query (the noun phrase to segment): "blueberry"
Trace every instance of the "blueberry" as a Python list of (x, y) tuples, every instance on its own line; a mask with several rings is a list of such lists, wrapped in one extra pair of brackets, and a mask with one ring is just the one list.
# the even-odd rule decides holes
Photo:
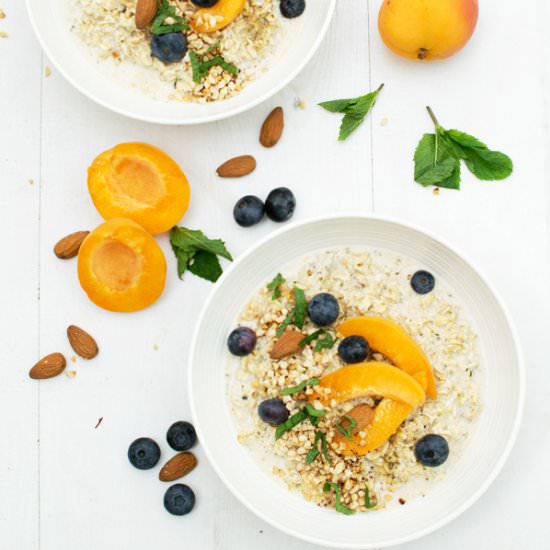
[(435, 285), (435, 279), (433, 275), (427, 271), (422, 270), (415, 272), (411, 279), (411, 286), (415, 292), (422, 295), (430, 292), (434, 289)]
[(283, 17), (288, 18), (294, 18), (302, 15), (305, 9), (306, 5), (305, 0), (280, 0), (280, 10)]
[(266, 200), (265, 207), (266, 214), (272, 221), (279, 222), (284, 222), (291, 218), (294, 212), (296, 205), (296, 200), (291, 190), (284, 187), (274, 189), (270, 192)]
[(193, 4), (194, 4), (199, 7), (206, 8), (211, 7), (218, 3), (219, 0), (191, 0)]
[(150, 46), (152, 55), (166, 64), (177, 62), (184, 58), (187, 48), (187, 37), (180, 32), (170, 33), (160, 35), (152, 35)]
[(258, 413), (261, 419), (268, 424), (274, 427), (279, 425), (286, 421), (289, 416), (289, 412), (282, 400), (276, 398), (272, 398), (261, 402), (258, 408)]
[(155, 441), (149, 438), (143, 437), (137, 439), (129, 446), (128, 455), (129, 460), (133, 466), (139, 469), (144, 470), (153, 468), (159, 461), (161, 453), (159, 446)]
[(308, 305), (308, 314), (312, 322), (318, 326), (325, 326), (329, 325), (335, 321), (339, 314), (339, 306), (335, 297), (328, 293), (319, 293), (312, 298)]
[(352, 335), (341, 341), (338, 347), (338, 354), (345, 363), (353, 364), (354, 363), (360, 363), (366, 359), (370, 351), (369, 345), (366, 339), (361, 336)]
[(247, 327), (238, 327), (231, 332), (228, 338), (228, 345), (230, 352), (234, 355), (242, 357), (251, 354), (255, 347), (257, 338), (255, 332), (251, 329)]
[(167, 441), (171, 448), (177, 451), (185, 451), (191, 448), (196, 443), (197, 439), (195, 429), (191, 423), (184, 421), (178, 421), (171, 425), (167, 432)]
[(436, 467), (442, 465), (447, 460), (449, 453), (449, 447), (445, 438), (436, 434), (428, 434), (416, 442), (415, 449), (415, 455), (418, 461), (423, 465), (429, 467)]
[(249, 227), (258, 223), (262, 220), (265, 212), (265, 207), (263, 202), (257, 196), (247, 195), (238, 200), (234, 207), (233, 214), (234, 218), (238, 225), (245, 227)]
[(164, 505), (167, 511), (173, 515), (182, 516), (188, 514), (193, 509), (195, 502), (195, 494), (189, 486), (182, 484), (174, 484), (168, 488), (164, 496)]

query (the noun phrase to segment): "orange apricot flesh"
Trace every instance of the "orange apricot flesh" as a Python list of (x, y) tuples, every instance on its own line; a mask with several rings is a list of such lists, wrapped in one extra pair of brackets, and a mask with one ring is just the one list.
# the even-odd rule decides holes
[(384, 0), (379, 10), (378, 25), (380, 34), (387, 47), (399, 55), (411, 59), (423, 61), (443, 59), (451, 56), (464, 47), (473, 34), (478, 18), (478, 0)]
[[(326, 405), (334, 401), (338, 403), (365, 396), (371, 395), (388, 397), (396, 401), (402, 402), (414, 408), (420, 406), (425, 400), (425, 393), (419, 383), (411, 376), (402, 370), (386, 363), (373, 361), (350, 365), (341, 368), (321, 378), (319, 385), (315, 387), (310, 399), (317, 399)], [(322, 391), (328, 388), (328, 392)]]
[(207, 33), (214, 32), (227, 26), (242, 12), (247, 0), (219, 0), (213, 7), (198, 9), (193, 15), (191, 21), (191, 25), (196, 32)]
[(117, 312), (128, 312), (140, 310), (154, 303), (159, 297), (164, 289), (166, 273), (166, 262), (163, 252), (151, 235), (136, 223), (128, 219), (116, 218), (104, 222), (88, 235), (81, 245), (78, 256), (78, 275), (81, 286), (93, 303), (107, 310)]
[(160, 149), (146, 143), (122, 143), (100, 154), (93, 162), (88, 171), (88, 188), (95, 206), (104, 219), (123, 217), (135, 221), (151, 234), (157, 234), (168, 230), (178, 223), (188, 208), (190, 196), (190, 188), (186, 177), (176, 162)]
[(363, 336), (369, 343), (371, 349), (380, 353), (388, 359), (397, 367), (403, 370), (417, 380), (430, 398), (436, 398), (437, 394), (432, 368), (426, 356), (420, 347), (406, 331), (396, 323), (383, 318), (372, 316), (363, 316), (350, 319), (339, 325), (338, 332), (345, 337), (354, 335)]

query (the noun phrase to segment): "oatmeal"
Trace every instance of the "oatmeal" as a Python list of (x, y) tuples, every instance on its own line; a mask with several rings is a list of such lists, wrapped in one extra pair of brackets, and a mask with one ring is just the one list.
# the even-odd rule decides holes
[[(213, 31), (209, 30), (222, 16), (196, 16), (200, 8), (190, 0), (163, 0), (161, 5), (173, 10), (173, 16), (167, 15), (164, 25), (170, 31), (170, 25), (177, 24), (177, 32), (168, 37), (153, 24), (142, 30), (136, 27), (136, 0), (70, 0), (73, 4), (73, 15), (72, 27), (75, 33), (103, 64), (107, 72), (114, 75), (117, 67), (129, 69), (125, 72), (134, 87), (139, 87), (144, 93), (166, 100), (205, 103), (229, 98), (237, 94), (250, 82), (267, 70), (279, 44), (284, 43), (284, 28), (295, 25), (296, 21), (288, 21), (281, 17), (277, 0), (246, 0), (238, 15), (222, 28)], [(163, 62), (158, 56), (163, 57), (163, 51), (169, 51)], [(229, 0), (218, 0), (219, 5)], [(196, 29), (207, 29), (203, 33)]]
[[(418, 493), (424, 493), (459, 455), (472, 428), (480, 406), (479, 376), (480, 360), (476, 336), (452, 291), (409, 259), (385, 251), (341, 248), (322, 251), (301, 259), (298, 265), (283, 268), (280, 275), (250, 298), (238, 318), (237, 325), (255, 335), (251, 353), (228, 363), (228, 394), (240, 441), (291, 490), (300, 492), (308, 501), (349, 513), (379, 510), (393, 501), (402, 505)], [(305, 299), (308, 311), (302, 320), (299, 303)]]

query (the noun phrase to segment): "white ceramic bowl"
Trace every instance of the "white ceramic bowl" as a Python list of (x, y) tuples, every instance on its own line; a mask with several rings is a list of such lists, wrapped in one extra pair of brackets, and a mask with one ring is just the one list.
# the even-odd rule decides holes
[[(410, 541), (441, 527), (464, 511), (486, 490), (502, 468), (517, 434), (524, 402), (524, 371), (516, 333), (503, 305), (490, 285), (464, 257), (439, 239), (409, 225), (376, 216), (349, 215), (324, 218), (292, 225), (274, 233), (236, 261), (219, 282), (209, 298), (199, 319), (191, 351), (189, 385), (192, 410), (200, 441), (216, 471), (230, 490), (257, 515), (285, 532), (314, 543), (341, 548), (377, 548)], [(387, 249), (416, 260), (419, 266), (428, 269), (452, 288), (478, 332), (484, 371), (482, 375), (482, 410), (463, 454), (449, 469), (444, 480), (435, 484), (425, 497), (406, 501), (408, 505), (389, 508), (375, 513), (344, 516), (332, 510), (320, 508), (289, 492), (258, 466), (245, 447), (238, 444), (225, 393), (224, 367), (227, 360), (226, 338), (234, 326), (235, 318), (249, 297), (287, 263), (318, 249), (348, 245)]]
[(238, 95), (228, 100), (201, 105), (196, 103), (168, 102), (152, 99), (141, 92), (120, 84), (113, 78), (106, 76), (88, 50), (70, 30), (68, 6), (72, 0), (57, 0), (52, 2), (43, 0), (26, 0), (28, 12), (34, 29), (43, 48), (59, 72), (80, 91), (91, 99), (111, 110), (136, 119), (168, 125), (181, 125), (205, 123), (229, 117), (247, 110), (269, 98), (289, 83), (304, 67), (318, 48), (327, 30), (335, 8), (336, 0), (313, 0), (308, 2), (306, 12), (300, 18), (300, 32), (292, 33), (292, 42), (286, 45), (268, 72), (249, 85)]

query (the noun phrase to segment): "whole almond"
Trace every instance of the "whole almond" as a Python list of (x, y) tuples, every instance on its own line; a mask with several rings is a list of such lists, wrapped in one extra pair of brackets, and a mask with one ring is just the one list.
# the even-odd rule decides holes
[(158, 0), (137, 0), (135, 15), (135, 23), (137, 28), (142, 30), (147, 28), (153, 21), (158, 11)]
[(250, 155), (243, 155), (232, 158), (225, 162), (217, 168), (217, 175), (224, 178), (235, 178), (247, 175), (254, 171), (256, 167), (256, 161), (254, 157)]
[(57, 257), (61, 259), (69, 259), (77, 256), (82, 243), (89, 233), (89, 231), (79, 231), (70, 234), (58, 241), (54, 248), (54, 252)]
[(173, 481), (186, 475), (194, 469), (197, 463), (196, 457), (191, 452), (182, 452), (171, 458), (162, 468), (159, 473), (159, 479), (162, 481)]
[(271, 350), (270, 357), (273, 359), (280, 359), (294, 354), (302, 350), (302, 348), (299, 344), (305, 337), (302, 333), (293, 329), (287, 329), (276, 342)]
[(277, 144), (282, 134), (284, 126), (284, 113), (282, 107), (276, 107), (268, 116), (262, 125), (259, 139), (261, 144), (265, 147), (272, 147)]
[[(350, 430), (350, 435), (354, 437), (367, 426), (372, 422), (374, 415), (374, 409), (366, 404), (360, 404), (349, 411), (344, 418), (340, 420), (340, 424), (345, 430), (348, 429), (351, 424), (350, 420), (345, 417), (350, 417), (354, 419), (356, 423), (356, 426)], [(348, 438), (338, 431), (335, 431), (334, 436), (334, 442), (343, 441)]]
[(92, 336), (82, 329), (74, 325), (70, 325), (67, 329), (67, 335), (70, 343), (74, 351), (80, 356), (86, 359), (93, 359), (98, 353), (98, 345)]
[(54, 377), (60, 374), (66, 368), (66, 360), (63, 354), (55, 352), (45, 356), (34, 365), (29, 372), (29, 376), (34, 379), (45, 379)]

